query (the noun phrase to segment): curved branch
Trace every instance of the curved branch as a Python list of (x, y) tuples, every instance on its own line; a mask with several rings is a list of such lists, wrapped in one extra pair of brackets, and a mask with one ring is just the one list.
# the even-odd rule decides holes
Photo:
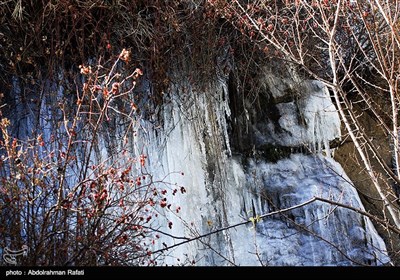
[[(286, 208), (268, 213), (258, 216), (257, 219), (251, 219), (238, 223), (217, 229), (208, 233), (191, 238), (180, 238), (186, 240), (175, 244), (152, 252), (152, 254), (162, 253), (176, 247), (210, 236), (229, 229), (244, 225), (251, 223), (255, 223), (258, 221), (271, 216), (284, 213), (295, 209), (300, 208), (317, 201), (333, 205), (353, 211), (363, 216), (365, 216), (375, 221), (391, 230), (396, 233), (400, 235), (400, 229), (390, 224), (389, 221), (381, 219), (361, 209), (338, 202), (332, 200), (314, 196), (314, 197), (304, 202), (291, 207)], [(135, 257), (138, 258), (143, 257), (146, 255), (142, 255)]]
[[(255, 222), (251, 220), (247, 220), (242, 222), (221, 228), (202, 235), (197, 236), (192, 238), (188, 238), (184, 241), (175, 244), (152, 252), (152, 254), (161, 253), (168, 250), (191, 242), (206, 237), (210, 236), (229, 229), (244, 225)], [(287, 208), (268, 213), (265, 214), (258, 217), (260, 219), (261, 219), (278, 214), (293, 210), (299, 208), (303, 207), (316, 201), (316, 198), (313, 198), (309, 200), (300, 204)], [(139, 258), (145, 256), (143, 255), (136, 257)]]

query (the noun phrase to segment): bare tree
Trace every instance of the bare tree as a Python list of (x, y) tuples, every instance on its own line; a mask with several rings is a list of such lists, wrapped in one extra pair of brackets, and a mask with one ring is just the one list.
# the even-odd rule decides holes
[[(130, 52), (124, 49), (117, 58), (104, 62), (100, 59), (96, 64), (79, 66), (83, 81), (82, 87), (78, 81), (75, 96), (53, 96), (51, 101), (59, 106), (48, 111), (44, 107), (38, 118), (47, 120), (38, 122), (32, 137), (27, 139), (14, 139), (9, 130), (13, 124), (5, 116), (1, 120), (1, 159), (0, 163), (1, 185), (1, 216), (0, 243), (2, 248), (17, 250), (26, 245), (30, 253), (18, 264), (33, 265), (115, 265), (138, 264), (153, 265), (158, 257), (151, 252), (152, 245), (158, 240), (157, 228), (152, 228), (152, 221), (164, 218), (157, 210), (168, 206), (165, 187), (172, 189), (165, 181), (157, 180), (147, 170), (147, 156), (141, 153), (127, 138), (128, 134), (135, 134), (139, 130), (137, 113), (139, 100), (133, 91), (142, 71), (136, 68), (127, 74), (130, 56)], [(105, 131), (112, 129), (112, 123), (118, 121), (124, 123), (123, 135), (118, 138), (117, 146), (111, 146), (109, 154), (104, 156), (104, 151), (97, 150)], [(46, 128), (49, 121), (54, 130), (49, 133)], [(74, 106), (65, 106), (69, 102), (74, 102)]]

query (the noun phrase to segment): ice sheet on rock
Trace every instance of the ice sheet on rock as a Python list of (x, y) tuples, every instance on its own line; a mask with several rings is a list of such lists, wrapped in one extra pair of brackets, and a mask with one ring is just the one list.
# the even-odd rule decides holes
[[(357, 193), (351, 185), (347, 183), (348, 179), (339, 164), (330, 159), (325, 159), (321, 156), (294, 155), (275, 164), (265, 162), (261, 160), (253, 161), (248, 165), (240, 158), (226, 157), (222, 127), (224, 108), (210, 101), (205, 93), (193, 93), (192, 103), (182, 112), (179, 102), (174, 103), (164, 111), (166, 138), (165, 153), (161, 155), (159, 168), (154, 173), (166, 173), (174, 171), (183, 171), (185, 175), (172, 174), (168, 179), (187, 188), (187, 195), (171, 197), (183, 210), (178, 217), (165, 213), (175, 225), (171, 233), (175, 235), (193, 236), (193, 231), (186, 225), (192, 221), (199, 235), (215, 229), (247, 220), (253, 215), (252, 210), (253, 204), (258, 215), (304, 202), (315, 196), (338, 200), (363, 209)], [(345, 209), (335, 209), (322, 203), (315, 203), (306, 207), (297, 209), (288, 213), (296, 223), (306, 226), (321, 237), (321, 239), (278, 216), (273, 216), (258, 224), (256, 232), (251, 226), (241, 226), (203, 240), (208, 246), (201, 242), (193, 242), (177, 248), (166, 261), (170, 264), (177, 264), (176, 259), (192, 258), (197, 259), (199, 265), (229, 265), (228, 259), (238, 265), (261, 265), (254, 252), (259, 252), (264, 265), (349, 265), (356, 264), (347, 258), (359, 263), (380, 265), (389, 261), (385, 251), (386, 247), (369, 220)], [(309, 97), (315, 103), (305, 105), (308, 120), (315, 115), (317, 109), (323, 107), (328, 108), (333, 103), (317, 96)], [(336, 117), (330, 116), (331, 120), (325, 122), (332, 124), (332, 130), (326, 129), (326, 137), (330, 138), (337, 135)], [(328, 118), (329, 111), (319, 115), (319, 125), (325, 125), (321, 118)], [(156, 152), (158, 143), (154, 138), (151, 148)], [(165, 237), (163, 242), (170, 244), (175, 241)], [(330, 243), (337, 244), (339, 250), (333, 247)], [(214, 252), (220, 252), (225, 259)]]
[[(297, 226), (283, 218), (278, 216), (259, 223), (257, 240), (264, 259), (272, 265), (339, 265), (372, 264), (382, 265), (390, 261), (383, 241), (374, 229), (370, 220), (350, 210), (333, 206), (325, 203), (316, 202), (287, 213)], [(291, 207), (316, 197), (322, 197), (364, 210), (363, 206), (354, 187), (349, 184), (349, 180), (339, 164), (331, 159), (320, 156), (309, 156), (297, 154), (273, 164), (264, 162), (257, 163), (251, 162), (248, 174), (258, 173), (259, 180), (263, 183), (261, 187), (264, 202), (271, 210)]]

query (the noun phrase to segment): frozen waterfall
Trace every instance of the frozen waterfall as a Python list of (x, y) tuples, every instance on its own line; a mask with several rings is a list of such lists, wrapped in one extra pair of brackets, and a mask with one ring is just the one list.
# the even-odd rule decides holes
[[(149, 129), (143, 138), (148, 144), (149, 157), (155, 159), (152, 166), (154, 174), (167, 174), (175, 171), (184, 172), (184, 176), (174, 173), (169, 176), (170, 181), (186, 187), (188, 195), (170, 198), (182, 207), (180, 214), (165, 213), (174, 224), (171, 234), (175, 236), (193, 237), (241, 222), (252, 217), (296, 205), (318, 196), (364, 209), (357, 192), (340, 165), (329, 157), (329, 141), (340, 137), (340, 122), (327, 90), (320, 82), (306, 80), (301, 87), (302, 91), (297, 100), (276, 104), (281, 116), (278, 122), (283, 129), (277, 134), (272, 122), (265, 120), (265, 124), (254, 124), (253, 128), (260, 141), (289, 147), (306, 144), (313, 152), (292, 154), (275, 162), (266, 160), (256, 152), (251, 156), (245, 156), (231, 151), (228, 129), (231, 116), (226, 85), (223, 81), (209, 92), (181, 92), (177, 89), (172, 90), (173, 101), (163, 109), (164, 128), (161, 134), (156, 134)], [(281, 215), (275, 215), (259, 222), (254, 226), (240, 226), (172, 249), (166, 259), (166, 263), (178, 265), (185, 260), (194, 260), (200, 265), (337, 265), (383, 265), (390, 261), (383, 241), (369, 219), (349, 210), (317, 202)], [(181, 241), (164, 237), (163, 242), (169, 246)], [(281, 81), (269, 76), (270, 86)], [(290, 81), (285, 81), (286, 86), (291, 86)], [(325, 148), (326, 157), (321, 154)], [(303, 121), (299, 122), (299, 114)]]
[[(234, 95), (230, 90), (226, 79), (220, 80), (203, 92), (191, 89), (190, 84), (182, 82), (183, 86), (174, 85), (167, 94), (168, 101), (158, 108), (158, 117), (163, 121), (155, 123), (155, 116), (143, 114), (138, 122), (135, 135), (125, 135), (122, 127), (117, 126), (104, 132), (98, 140), (94, 162), (113, 156), (109, 145), (119, 146), (126, 136), (135, 148), (133, 157), (143, 153), (148, 156), (149, 171), (156, 180), (161, 178), (178, 187), (184, 186), (186, 195), (174, 195), (169, 191), (169, 201), (181, 208), (181, 212), (161, 207), (159, 211), (173, 224), (173, 228), (155, 220), (153, 227), (166, 234), (161, 234), (159, 242), (154, 244), (154, 250), (159, 250), (217, 230), (253, 219), (254, 223), (249, 223), (200, 238), (172, 248), (165, 252), (164, 262), (169, 265), (191, 264), (202, 265), (288, 265), (292, 266), (349, 265), (384, 265), (390, 262), (384, 242), (375, 229), (370, 219), (350, 210), (325, 203), (317, 202), (256, 221), (258, 216), (298, 205), (316, 196), (364, 209), (356, 190), (340, 165), (330, 157), (329, 142), (340, 138), (340, 119), (325, 87), (321, 82), (279, 78), (270, 73), (265, 76), (265, 90), (269, 98), (257, 109), (251, 110), (251, 106), (244, 107), (240, 113), (232, 107)], [(18, 122), (19, 135), (25, 135), (32, 127), (32, 121), (26, 116)], [(42, 99), (41, 114), (49, 118), (57, 113), (51, 109), (52, 100)], [(43, 118), (44, 138), (50, 138), (53, 127)], [(149, 85), (145, 83), (140, 90), (146, 91), (150, 95)], [(18, 86), (14, 83), (15, 99), (19, 97)], [(144, 98), (138, 106), (143, 106), (149, 101)], [(62, 94), (63, 88), (57, 88), (57, 94)]]

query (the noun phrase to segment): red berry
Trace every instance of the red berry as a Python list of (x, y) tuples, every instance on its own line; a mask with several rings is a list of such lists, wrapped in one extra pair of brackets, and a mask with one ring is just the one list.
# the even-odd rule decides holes
[(161, 201), (160, 204), (161, 207), (163, 208), (167, 206), (167, 205), (166, 201)]

